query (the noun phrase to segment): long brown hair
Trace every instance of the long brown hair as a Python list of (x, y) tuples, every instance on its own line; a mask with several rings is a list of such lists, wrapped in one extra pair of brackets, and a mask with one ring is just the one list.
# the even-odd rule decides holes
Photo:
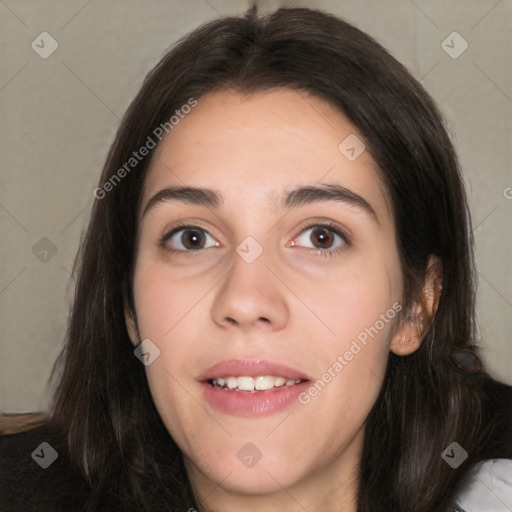
[[(106, 160), (99, 186), (103, 187), (162, 124), (192, 97), (199, 101), (204, 94), (227, 86), (246, 93), (284, 87), (312, 93), (337, 107), (360, 131), (391, 201), (404, 279), (404, 312), (420, 297), (430, 254), (440, 257), (443, 269), (442, 290), (437, 312), (419, 350), (407, 357), (390, 356), (382, 390), (367, 420), (361, 468), (358, 512), (381, 510), (400, 512), (443, 510), (450, 504), (454, 487), (471, 464), (479, 459), (479, 447), (488, 433), (483, 427), (485, 372), (475, 372), (455, 358), (460, 349), (475, 351), (474, 277), (470, 218), (458, 163), (441, 114), (429, 95), (404, 67), (371, 37), (335, 16), (315, 10), (283, 8), (261, 17), (253, 6), (244, 16), (223, 18), (200, 27), (169, 51), (150, 73), (124, 117)], [(63, 432), (72, 461), (94, 489), (88, 511), (115, 480), (120, 496), (129, 497), (133, 508), (152, 511), (158, 502), (161, 510), (183, 510), (194, 503), (179, 451), (158, 415), (150, 395), (143, 365), (134, 356), (123, 315), (125, 305), (133, 310), (132, 279), (135, 260), (136, 215), (146, 172), (152, 158), (150, 153), (93, 205), (91, 217), (76, 263), (77, 285), (64, 348), (53, 370), (58, 382), (51, 408), (51, 422)], [(440, 455), (455, 440), (471, 455), (466, 463), (453, 470)]]

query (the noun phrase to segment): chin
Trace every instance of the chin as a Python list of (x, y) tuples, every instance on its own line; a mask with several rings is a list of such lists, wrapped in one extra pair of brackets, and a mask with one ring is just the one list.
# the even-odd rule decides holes
[(292, 457), (288, 458), (281, 456), (266, 457), (264, 455), (256, 462), (246, 459), (245, 464), (243, 460), (246, 453), (250, 453), (252, 449), (248, 448), (240, 454), (240, 461), (237, 455), (238, 450), (229, 450), (229, 454), (224, 448), (221, 455), (217, 456), (216, 460), (201, 460), (202, 464), (193, 463), (207, 479), (215, 482), (227, 492), (236, 494), (251, 495), (262, 495), (271, 494), (293, 486), (300, 482), (306, 470), (291, 461)]
[(283, 488), (290, 488), (298, 482), (294, 475), (290, 475), (290, 471), (285, 468), (269, 468), (262, 466), (258, 469), (255, 467), (249, 469), (247, 468), (242, 469), (237, 468), (220, 484), (225, 490), (232, 493), (250, 495), (265, 495), (282, 492)]

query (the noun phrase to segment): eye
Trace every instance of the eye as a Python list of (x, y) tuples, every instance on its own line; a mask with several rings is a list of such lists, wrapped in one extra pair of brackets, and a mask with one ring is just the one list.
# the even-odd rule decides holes
[[(179, 225), (174, 227), (159, 240), (159, 246), (172, 252), (189, 252), (203, 249), (219, 245), (207, 231), (197, 226), (189, 225)], [(209, 239), (214, 242), (210, 246), (205, 246), (205, 242)]]
[[(337, 252), (343, 250), (346, 246), (351, 244), (351, 240), (349, 236), (336, 225), (328, 223), (317, 223), (309, 226), (302, 230), (300, 236), (292, 241), (290, 245), (295, 246), (313, 243), (312, 249), (317, 249), (322, 256), (332, 256)], [(173, 227), (159, 240), (158, 244), (161, 248), (174, 253), (188, 253), (220, 245), (206, 230), (198, 226), (181, 224)], [(210, 245), (205, 245), (209, 238), (211, 242)]]
[[(309, 243), (313, 244), (312, 249), (316, 249), (321, 251), (324, 256), (326, 252), (331, 253), (344, 249), (346, 245), (350, 245), (351, 242), (349, 236), (341, 230), (338, 226), (328, 223), (321, 223), (309, 226), (302, 231), (300, 236), (295, 239), (292, 243), (293, 246), (302, 245)], [(294, 241), (298, 239), (298, 243)]]

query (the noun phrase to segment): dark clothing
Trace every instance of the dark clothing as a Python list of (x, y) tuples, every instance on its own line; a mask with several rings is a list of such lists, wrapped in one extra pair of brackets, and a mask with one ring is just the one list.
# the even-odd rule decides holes
[[(73, 503), (85, 503), (88, 492), (88, 487), (80, 476), (73, 471), (60, 437), (46, 425), (25, 432), (0, 437), (0, 511), (5, 512), (59, 511), (74, 510)], [(45, 470), (37, 461), (45, 465), (54, 456), (51, 448), (57, 452), (57, 457)], [(116, 511), (116, 504), (110, 504), (110, 510)], [(51, 449), (47, 446), (37, 449), (43, 443), (48, 443)]]
[[(0, 512), (80, 512), (84, 511), (105, 512), (140, 512), (140, 507), (134, 506), (133, 501), (127, 496), (126, 485), (121, 486), (116, 482), (108, 480), (104, 486), (105, 491), (100, 493), (100, 497), (91, 501), (93, 493), (85, 479), (74, 468), (67, 453), (63, 437), (46, 424), (27, 431), (10, 435), (0, 436)], [(176, 497), (172, 502), (159, 502), (150, 508), (156, 512), (192, 512), (196, 507), (194, 501), (183, 497), (186, 493), (183, 485), (169, 477), (169, 485), (175, 493)]]

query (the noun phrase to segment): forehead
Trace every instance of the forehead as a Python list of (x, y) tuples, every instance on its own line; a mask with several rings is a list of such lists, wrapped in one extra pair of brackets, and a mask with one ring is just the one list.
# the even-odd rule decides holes
[(346, 147), (363, 140), (357, 130), (340, 111), (322, 99), (302, 91), (286, 89), (268, 91), (245, 94), (232, 90), (222, 90), (207, 94), (199, 99), (196, 107), (179, 121), (157, 148), (145, 181), (143, 206), (154, 193), (167, 186), (207, 186), (221, 191), (223, 196), (249, 201), (258, 200), (276, 210), (283, 192), (297, 185), (309, 185), (325, 183), (337, 183), (367, 197), (379, 209), (389, 212), (386, 195), (380, 182), (374, 162), (367, 151), (363, 151), (355, 160), (347, 158)]

